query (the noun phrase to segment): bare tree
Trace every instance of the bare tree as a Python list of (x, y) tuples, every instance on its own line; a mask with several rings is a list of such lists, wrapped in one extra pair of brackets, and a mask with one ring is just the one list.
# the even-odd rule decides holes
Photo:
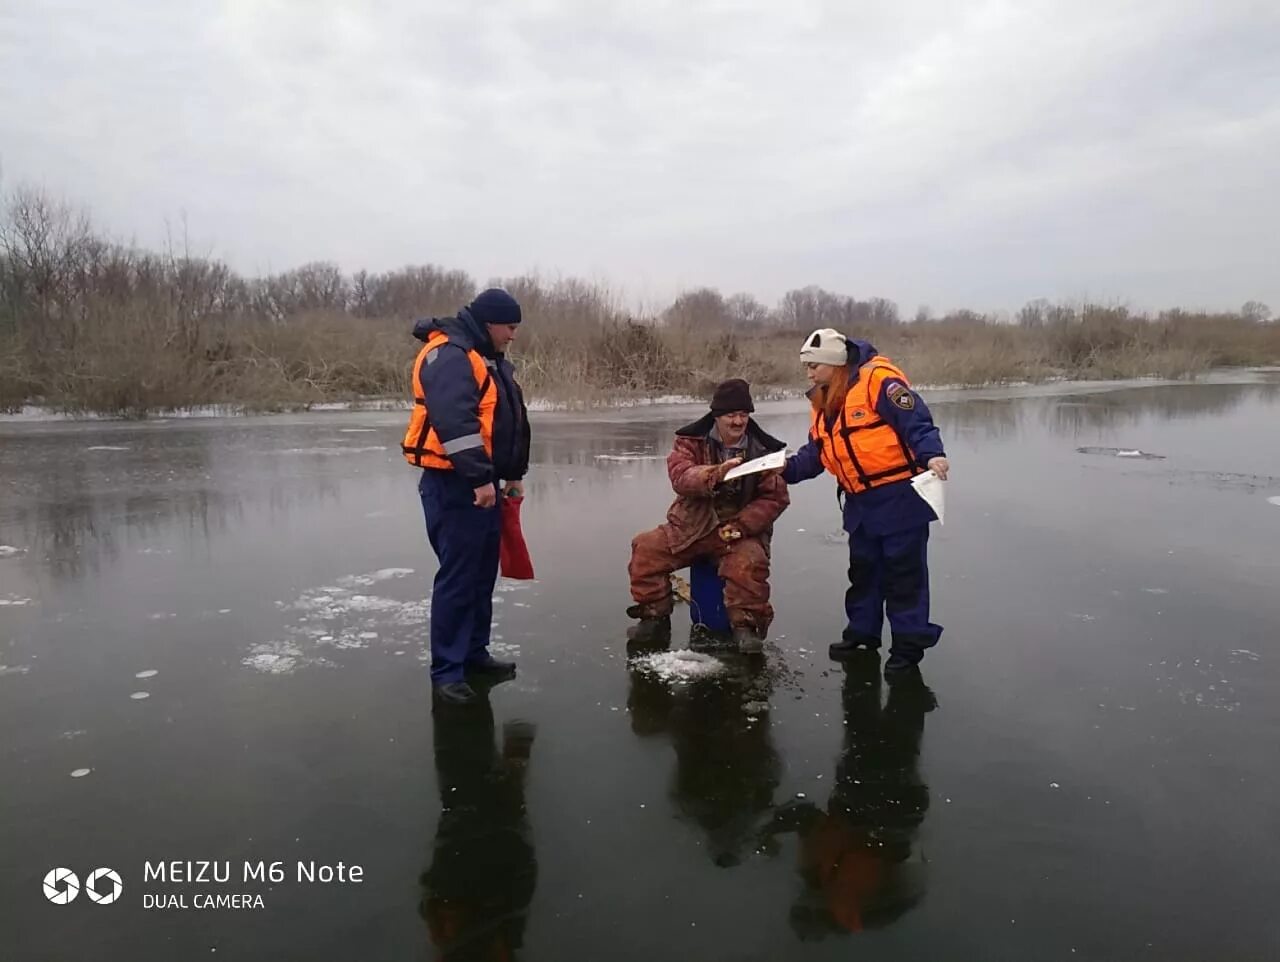
[(869, 327), (887, 327), (899, 322), (898, 306), (886, 298), (873, 298), (867, 301), (859, 301), (851, 297), (830, 292), (815, 286), (787, 292), (780, 303), (778, 313), (780, 322), (790, 330), (807, 331), (820, 328), (830, 328), (850, 332)]
[(469, 301), (476, 292), (476, 282), (464, 271), (450, 271), (434, 265), (420, 265), (374, 275), (361, 272), (352, 280), (351, 311), (358, 316), (375, 317), (417, 318), (451, 313)]
[(873, 326), (880, 327), (890, 326), (899, 322), (899, 314), (897, 305), (888, 299), (876, 297), (867, 302), (867, 322)]
[(1244, 319), (1254, 323), (1264, 323), (1270, 320), (1272, 316), (1272, 312), (1268, 305), (1259, 301), (1254, 300), (1250, 300), (1242, 306), (1240, 313)]
[(78, 318), (73, 308), (74, 278), (89, 258), (94, 242), (88, 213), (50, 197), (43, 190), (20, 186), (10, 196), (0, 223), (0, 250), (6, 262), (5, 276), (6, 302), (22, 305), (22, 309), (11, 311), (11, 323), (38, 344), (74, 342)]
[(773, 313), (752, 295), (745, 293), (732, 295), (725, 303), (725, 310), (731, 324), (736, 328), (747, 330), (759, 330), (773, 323)]
[(1049, 318), (1050, 308), (1049, 302), (1043, 298), (1037, 298), (1028, 302), (1018, 311), (1017, 320), (1020, 326), (1027, 329), (1036, 329), (1044, 327)]
[(680, 294), (663, 315), (665, 323), (672, 328), (687, 330), (704, 329), (721, 329), (729, 326), (731, 319), (730, 312), (722, 295), (717, 290), (710, 288), (699, 288)]
[(838, 328), (848, 316), (846, 305), (848, 299), (829, 293), (816, 285), (787, 292), (779, 302), (778, 315), (781, 323), (788, 329), (798, 332), (806, 332), (820, 328)]

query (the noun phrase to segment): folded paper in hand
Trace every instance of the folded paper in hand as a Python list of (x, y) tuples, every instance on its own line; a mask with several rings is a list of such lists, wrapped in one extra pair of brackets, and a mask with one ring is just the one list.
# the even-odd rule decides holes
[(911, 483), (916, 492), (933, 510), (937, 517), (940, 524), (944, 523), (945, 495), (945, 484), (934, 471), (929, 470), (912, 478)]
[(727, 481), (755, 473), (784, 468), (786, 463), (786, 450), (780, 450), (746, 462), (729, 471), (725, 476), (725, 480)]

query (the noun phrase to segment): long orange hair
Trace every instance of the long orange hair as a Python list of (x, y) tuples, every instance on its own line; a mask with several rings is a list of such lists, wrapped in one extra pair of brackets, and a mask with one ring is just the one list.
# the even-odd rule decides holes
[(829, 422), (838, 417), (844, 405), (850, 385), (850, 366), (846, 364), (835, 368), (831, 381), (824, 387), (820, 387), (811, 394), (811, 403), (814, 409), (823, 412)]

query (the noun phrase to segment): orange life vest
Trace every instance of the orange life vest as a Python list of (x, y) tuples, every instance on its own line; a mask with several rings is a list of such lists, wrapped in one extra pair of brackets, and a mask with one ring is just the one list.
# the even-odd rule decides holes
[[(410, 464), (422, 468), (453, 470), (453, 464), (444, 445), (431, 424), (421, 378), (422, 366), (429, 363), (437, 351), (449, 342), (449, 337), (443, 332), (432, 332), (417, 356), (413, 367), (412, 382), (415, 402), (402, 445), (403, 454)], [(492, 458), (494, 421), (497, 402), (497, 387), (483, 357), (476, 350), (468, 350), (467, 354), (478, 389), (479, 400), (478, 414), (484, 450)]]
[(849, 387), (843, 408), (829, 427), (824, 410), (812, 411), (811, 438), (820, 441), (822, 463), (846, 492), (855, 493), (910, 478), (921, 471), (906, 443), (892, 426), (881, 418), (876, 409), (876, 402), (885, 379), (894, 378), (909, 386), (906, 376), (884, 356), (876, 355), (859, 369), (857, 382)]

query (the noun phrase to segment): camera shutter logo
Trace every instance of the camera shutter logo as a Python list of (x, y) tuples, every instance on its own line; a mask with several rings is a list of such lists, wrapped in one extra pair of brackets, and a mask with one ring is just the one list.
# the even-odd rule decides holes
[(53, 904), (64, 905), (70, 903), (78, 896), (80, 889), (79, 881), (74, 872), (67, 868), (59, 867), (49, 871), (43, 879), (43, 888), (45, 896)]
[[(91, 900), (99, 904), (110, 904), (116, 901), (122, 893), (123, 885), (121, 875), (109, 868), (103, 867), (94, 870), (86, 879), (85, 888), (86, 893)], [(99, 884), (102, 879), (110, 883), (110, 890), (104, 893), (103, 886)]]

